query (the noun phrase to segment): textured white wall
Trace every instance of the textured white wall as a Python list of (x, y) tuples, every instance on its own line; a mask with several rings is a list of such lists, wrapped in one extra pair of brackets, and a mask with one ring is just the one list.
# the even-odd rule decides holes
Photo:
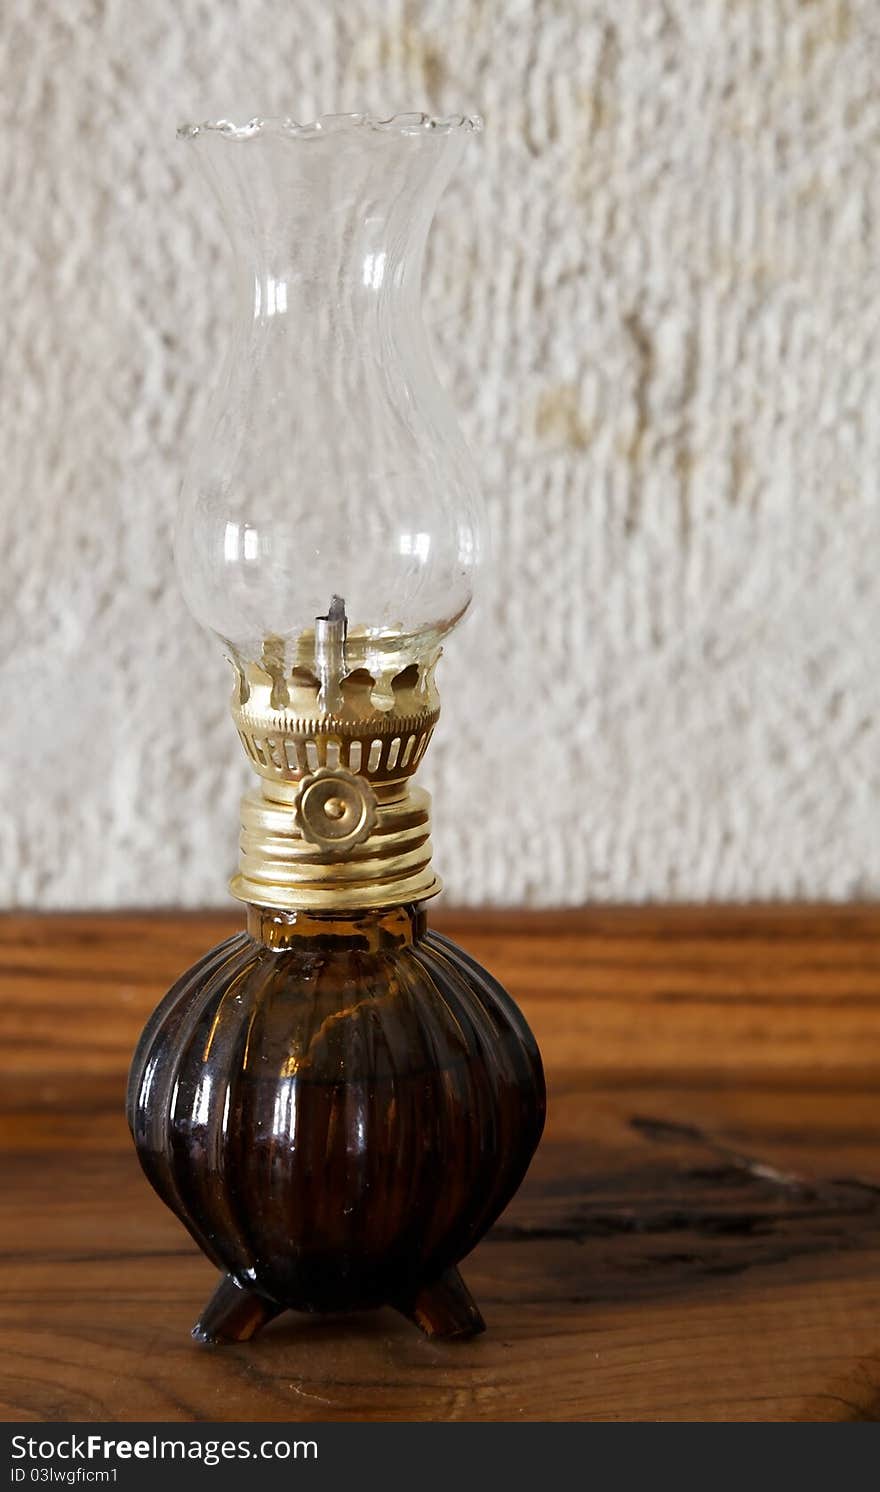
[(235, 853), (238, 796), (249, 773), (226, 715), (227, 665), (186, 615), (173, 580), (170, 533), (177, 486), (226, 332), (228, 253), (215, 212), (172, 133), (178, 118), (355, 109), (482, 110), (488, 127), (442, 207), (431, 261), (426, 315), (489, 494), (496, 563), (478, 615), (450, 644), (441, 677), (446, 711), (422, 777), (435, 790), (437, 861), (451, 897), (471, 902), (880, 895), (880, 604), (878, 600), (880, 425), (880, 18), (875, 0), (546, 0), (542, 3), (225, 0), (3, 0), (2, 271), (2, 769), (0, 901), (47, 906), (222, 901)]

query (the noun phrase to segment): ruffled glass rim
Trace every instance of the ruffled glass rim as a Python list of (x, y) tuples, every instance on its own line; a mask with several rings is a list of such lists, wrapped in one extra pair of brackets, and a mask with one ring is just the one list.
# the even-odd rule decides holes
[(420, 135), (428, 133), (449, 134), (459, 130), (478, 132), (484, 127), (480, 115), (432, 116), (424, 113), (410, 112), (383, 118), (363, 113), (325, 114), (308, 123), (301, 123), (289, 117), (263, 118), (259, 117), (240, 123), (225, 119), (184, 123), (177, 130), (178, 138), (192, 139), (209, 132), (234, 141), (245, 141), (269, 134), (296, 139), (314, 139), (360, 129), (405, 135)]

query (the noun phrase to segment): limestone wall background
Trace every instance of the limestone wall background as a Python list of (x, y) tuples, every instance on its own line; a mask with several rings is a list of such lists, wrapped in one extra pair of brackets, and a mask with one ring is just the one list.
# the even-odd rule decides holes
[(0, 902), (44, 906), (222, 902), (235, 853), (237, 798), (249, 774), (226, 715), (227, 665), (186, 615), (173, 578), (170, 534), (177, 487), (228, 327), (228, 253), (216, 215), (173, 132), (179, 118), (358, 110), (482, 111), (488, 128), (441, 207), (429, 265), (426, 308), (438, 359), (482, 471), (494, 529), (494, 562), (477, 615), (449, 646), (442, 673), (445, 713), (423, 774), (435, 794), (437, 858), (452, 900), (478, 902), (877, 896), (880, 891), (880, 643), (878, 475), (880, 468), (880, 104), (876, 0), (600, 0), (271, 3), (87, 0), (5, 0), (2, 30), (2, 317), (0, 676), (3, 704)]

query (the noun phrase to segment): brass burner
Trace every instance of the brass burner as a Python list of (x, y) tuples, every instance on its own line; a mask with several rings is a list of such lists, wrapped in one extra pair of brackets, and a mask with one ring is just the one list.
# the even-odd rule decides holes
[(260, 665), (233, 660), (238, 677), (231, 708), (246, 754), (262, 781), (242, 799), (240, 872), (231, 883), (232, 894), (246, 902), (287, 911), (372, 909), (419, 901), (437, 893), (442, 885), (431, 867), (430, 796), (409, 784), (428, 746), (440, 709), (433, 675), (439, 652), (391, 671), (345, 668), (345, 615), (332, 610), (293, 646), (289, 662), (281, 639), (265, 639)]

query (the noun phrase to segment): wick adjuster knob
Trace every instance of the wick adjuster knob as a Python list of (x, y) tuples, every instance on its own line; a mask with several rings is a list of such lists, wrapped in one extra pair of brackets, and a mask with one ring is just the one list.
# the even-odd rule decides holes
[(367, 780), (340, 767), (330, 768), (324, 767), (303, 778), (295, 802), (295, 821), (304, 840), (327, 852), (343, 855), (367, 839), (375, 826), (377, 818), (376, 798)]

